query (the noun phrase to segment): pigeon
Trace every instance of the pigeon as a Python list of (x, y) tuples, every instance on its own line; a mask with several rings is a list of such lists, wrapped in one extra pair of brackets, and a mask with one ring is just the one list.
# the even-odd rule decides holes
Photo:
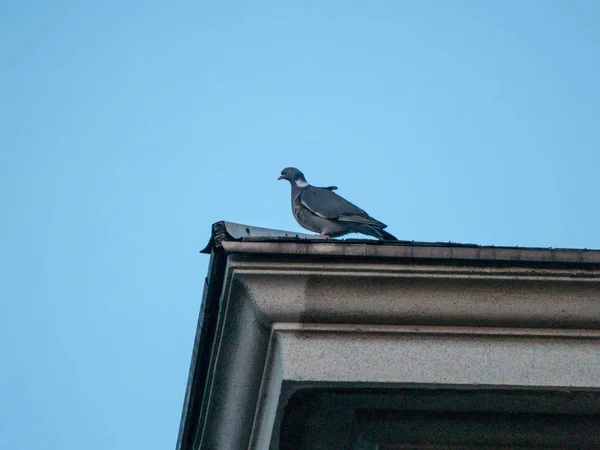
[(326, 238), (338, 237), (350, 233), (359, 233), (375, 237), (380, 240), (398, 240), (392, 235), (384, 230), (385, 224), (371, 217), (364, 211), (335, 193), (337, 186), (319, 187), (311, 186), (301, 171), (291, 166), (282, 170), (278, 180), (288, 180), (291, 185), (291, 199), (293, 215), (298, 223), (304, 228), (317, 233)]

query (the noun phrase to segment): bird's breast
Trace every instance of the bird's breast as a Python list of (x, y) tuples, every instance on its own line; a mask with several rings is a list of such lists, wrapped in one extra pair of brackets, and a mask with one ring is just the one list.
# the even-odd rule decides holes
[(292, 208), (293, 214), (296, 220), (299, 221), (299, 217), (301, 212), (303, 208), (303, 206), (300, 200), (300, 196), (296, 196), (298, 197), (292, 198)]

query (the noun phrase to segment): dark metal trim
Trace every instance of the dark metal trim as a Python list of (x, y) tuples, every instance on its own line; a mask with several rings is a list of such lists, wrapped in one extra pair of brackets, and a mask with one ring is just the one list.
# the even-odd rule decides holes
[(220, 306), (219, 300), (223, 286), (223, 282), (227, 257), (222, 248), (213, 248), (211, 255), (211, 260), (209, 266), (209, 273), (206, 279), (192, 355), (178, 438), (177, 445), (177, 450), (192, 450), (198, 433), (199, 424), (205, 386), (208, 375), (208, 370), (211, 359), (211, 355)]

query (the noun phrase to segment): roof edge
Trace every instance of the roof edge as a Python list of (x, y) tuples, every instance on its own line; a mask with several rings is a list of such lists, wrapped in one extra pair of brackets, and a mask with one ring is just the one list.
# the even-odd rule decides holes
[(595, 265), (600, 264), (600, 250), (558, 248), (490, 246), (472, 244), (445, 242), (392, 241), (381, 241), (370, 239), (328, 239), (315, 235), (252, 226), (223, 221), (213, 224), (211, 237), (208, 244), (200, 253), (210, 253), (215, 249), (223, 249), (229, 253), (298, 254), (304, 255), (327, 256), (425, 259), (510, 262), (527, 262), (591, 264)]
[(221, 248), (223, 241), (251, 239), (275, 239), (273, 240), (284, 239), (289, 241), (306, 240), (328, 241), (327, 239), (318, 235), (307, 234), (247, 225), (224, 221), (220, 221), (212, 224), (212, 230), (210, 239), (206, 247), (199, 252), (210, 255), (212, 248)]

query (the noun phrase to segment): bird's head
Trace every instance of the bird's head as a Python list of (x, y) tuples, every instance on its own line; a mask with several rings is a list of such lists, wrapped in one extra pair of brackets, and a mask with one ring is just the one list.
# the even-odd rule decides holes
[(283, 179), (287, 180), (291, 183), (294, 183), (300, 187), (306, 186), (308, 184), (302, 172), (294, 167), (289, 167), (282, 170), (281, 174), (278, 178), (278, 180), (283, 180)]

